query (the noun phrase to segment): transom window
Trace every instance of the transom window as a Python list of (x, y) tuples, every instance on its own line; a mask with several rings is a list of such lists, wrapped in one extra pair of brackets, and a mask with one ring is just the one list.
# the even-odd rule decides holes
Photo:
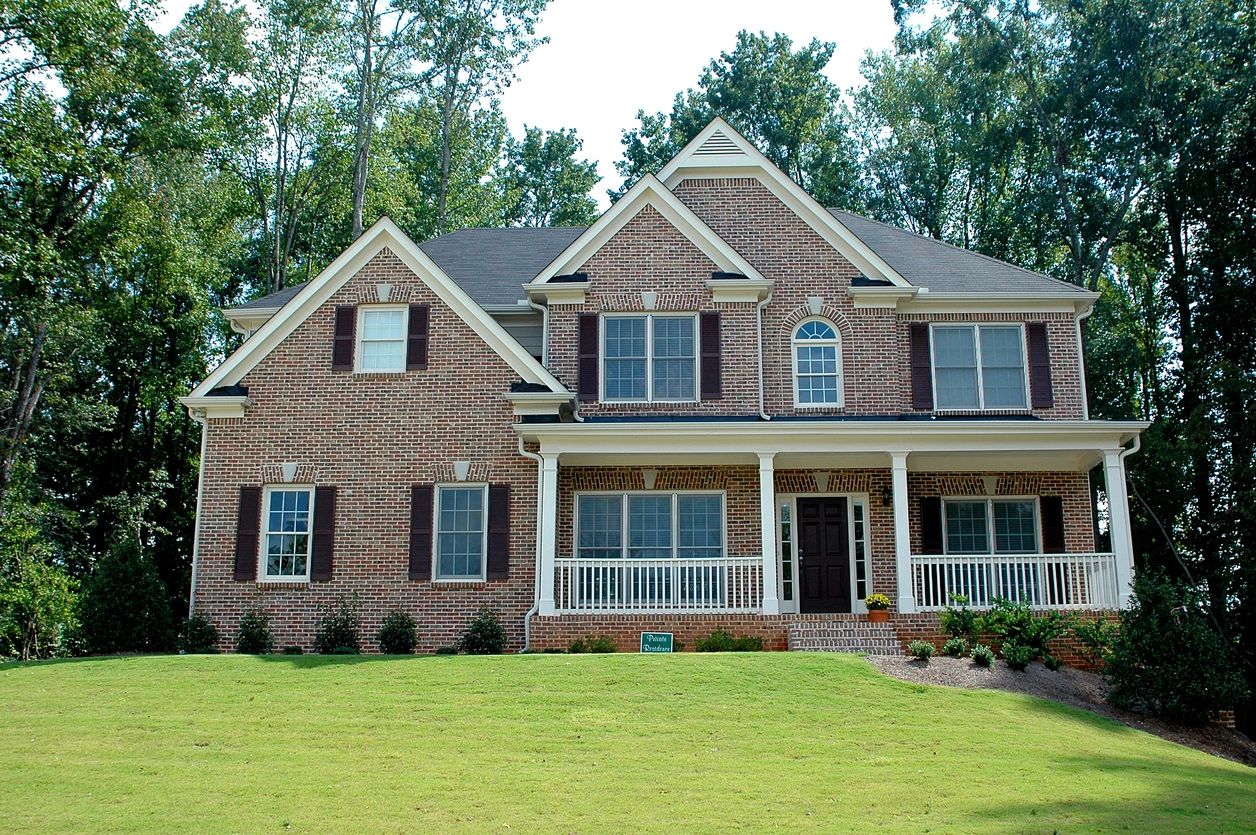
[(407, 308), (403, 306), (360, 306), (359, 343), (357, 354), (359, 358), (359, 372), (401, 372), (405, 370)]
[(276, 488), (266, 488), (264, 504), (264, 522), (262, 580), (309, 580), (310, 527), (313, 499), (313, 488)]
[(1032, 499), (987, 499), (983, 500), (945, 500), (944, 505), (945, 531), (945, 549), (947, 554), (1014, 554), (1038, 552), (1037, 502)]
[(722, 557), (724, 553), (724, 520), (723, 495), (719, 493), (650, 493), (582, 494), (576, 497), (576, 557), (590, 559), (693, 559)]
[(843, 392), (840, 357), (840, 340), (836, 329), (825, 320), (813, 319), (803, 323), (795, 330), (793, 338), (795, 370), (795, 402), (800, 407), (815, 407), (840, 406), (843, 401)]
[(932, 333), (935, 403), (937, 409), (1026, 409), (1026, 368), (1023, 329), (1018, 325), (933, 325)]
[(486, 486), (439, 486), (436, 513), (436, 580), (484, 580), (484, 557), (486, 546)]
[(641, 401), (684, 402), (696, 399), (696, 318), (690, 315), (637, 315), (633, 316), (606, 316), (603, 320), (603, 401)]

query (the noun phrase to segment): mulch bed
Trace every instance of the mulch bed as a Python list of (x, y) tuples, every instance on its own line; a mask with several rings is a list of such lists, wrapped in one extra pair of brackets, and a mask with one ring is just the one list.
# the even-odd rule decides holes
[(1051, 672), (1039, 663), (1032, 664), (1023, 672), (1011, 670), (1003, 661), (996, 661), (992, 668), (981, 668), (967, 659), (936, 657), (926, 663), (902, 656), (869, 656), (868, 660), (885, 674), (910, 682), (975, 689), (996, 689), (1038, 697), (1092, 712), (1129, 726), (1143, 730), (1173, 742), (1200, 750), (1206, 753), (1256, 767), (1256, 741), (1237, 731), (1218, 725), (1195, 727), (1178, 725), (1153, 717), (1119, 710), (1107, 704), (1103, 698), (1105, 683), (1099, 675), (1067, 667), (1058, 672)]

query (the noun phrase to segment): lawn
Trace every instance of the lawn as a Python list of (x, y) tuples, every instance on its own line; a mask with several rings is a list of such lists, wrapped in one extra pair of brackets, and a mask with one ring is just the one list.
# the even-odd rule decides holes
[(11, 831), (422, 831), (460, 829), (503, 831), (782, 830), (1043, 831), (1250, 831), (1256, 824), (1256, 772), (1062, 706), (1011, 694), (918, 686), (884, 677), (859, 658), (838, 655), (768, 653), (751, 655), (434, 657), (141, 657), (0, 666), (0, 829)]

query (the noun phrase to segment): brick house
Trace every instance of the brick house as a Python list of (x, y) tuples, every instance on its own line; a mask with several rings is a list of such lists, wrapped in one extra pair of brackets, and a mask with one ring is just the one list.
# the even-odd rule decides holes
[[(368, 645), (386, 612), (399, 606), (416, 617), (423, 651), (450, 644), (482, 606), (500, 614), (514, 649), (561, 647), (577, 636), (602, 633), (634, 648), (640, 630), (668, 630), (687, 642), (718, 628), (762, 636), (777, 648), (864, 620), (866, 596), (879, 591), (892, 599), (891, 639), (935, 630), (937, 611), (956, 592), (982, 607), (1001, 595), (1050, 609), (1114, 610), (1128, 601), (1132, 560), (1123, 462), (1148, 424), (1088, 419), (1080, 329), (1097, 295), (1047, 277), (817, 203), (722, 120), (714, 121), (656, 176), (645, 176), (588, 229), (467, 229), (417, 244), (384, 218), (311, 281), (224, 312), (245, 340), (183, 403), (204, 426), (191, 607), (214, 620), (229, 645), (242, 612), (259, 606), (269, 614), (277, 643), (310, 646), (318, 608), (351, 591), (360, 595)], [(1098, 515), (1089, 473), (1102, 471), (1108, 550), (1097, 552)]]

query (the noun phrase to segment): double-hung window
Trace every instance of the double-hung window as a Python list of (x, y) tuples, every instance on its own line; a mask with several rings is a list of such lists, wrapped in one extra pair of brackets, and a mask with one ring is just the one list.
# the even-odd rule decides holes
[(839, 335), (835, 328), (826, 321), (815, 319), (803, 323), (795, 330), (793, 338), (795, 370), (795, 402), (799, 407), (806, 408), (840, 406), (843, 400)]
[(1027, 380), (1023, 328), (1018, 325), (933, 325), (932, 333), (935, 402), (937, 410), (968, 409), (991, 410), (1027, 408)]
[(358, 358), (360, 372), (382, 373), (403, 372), (406, 366), (407, 310), (406, 306), (387, 306), (361, 305), (360, 310)]
[(485, 557), (487, 533), (486, 521), (487, 487), (483, 485), (471, 486), (456, 485), (437, 487), (436, 528), (436, 580), (477, 580), (485, 579)]
[(975, 560), (971, 563), (961, 562), (946, 567), (951, 585), (969, 590), (970, 603), (983, 606), (991, 605), (998, 596), (1037, 604), (1042, 581), (1036, 561), (1017, 560), (1014, 555), (1039, 553), (1037, 501), (1030, 499), (984, 499), (980, 500), (944, 500), (944, 531), (946, 553), (956, 555), (1009, 555), (997, 561)]
[(697, 361), (696, 318), (691, 315), (652, 315), (606, 316), (603, 320), (603, 350), (602, 355), (603, 401), (689, 402), (696, 399), (696, 375)]
[(261, 579), (267, 581), (307, 581), (309, 577), (313, 489), (308, 487), (275, 487), (266, 489), (264, 504), (264, 526)]
[(590, 559), (692, 559), (719, 558), (724, 555), (724, 518), (723, 495), (719, 493), (651, 493), (581, 494), (577, 497), (576, 557)]

